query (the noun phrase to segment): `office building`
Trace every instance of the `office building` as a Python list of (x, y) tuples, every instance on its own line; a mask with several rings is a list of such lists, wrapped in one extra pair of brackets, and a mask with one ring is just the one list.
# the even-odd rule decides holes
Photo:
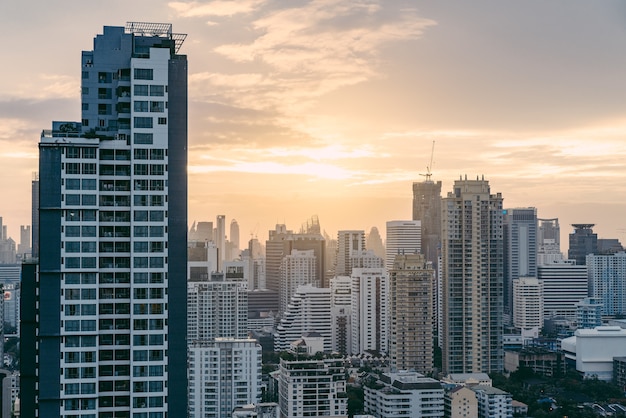
[(352, 263), (351, 263), (353, 255), (357, 254), (365, 250), (365, 232), (361, 230), (343, 230), (338, 231), (337, 248), (337, 258), (335, 270), (335, 276), (350, 276), (352, 268)]
[(352, 272), (352, 307), (351, 311), (352, 317), (351, 354), (358, 354), (372, 352), (384, 354), (388, 353), (389, 333), (389, 274), (381, 265), (379, 268), (354, 268)]
[(281, 418), (297, 418), (306, 416), (317, 417), (348, 418), (345, 370), (343, 366), (343, 361), (338, 359), (308, 360), (287, 361), (281, 358), (279, 369), (275, 376), (277, 380), (279, 405)]
[(31, 186), (31, 215), (32, 247), (31, 252), (33, 258), (38, 258), (39, 242), (39, 180), (38, 173), (34, 172), (32, 177)]
[(316, 279), (316, 258), (313, 250), (300, 251), (298, 250), (292, 250), (291, 254), (282, 258), (280, 269), (280, 297), (279, 312), (282, 313), (286, 310), (289, 303), (297, 288), (302, 285), (311, 284), (316, 287), (320, 287), (320, 283)]
[(490, 194), (489, 182), (483, 179), (469, 180), (456, 180), (452, 190), (442, 201), (442, 314), (442, 335), (443, 369), (445, 373), (500, 372), (503, 368), (503, 273), (502, 194)]
[(567, 260), (563, 262), (538, 266), (538, 279), (543, 283), (544, 301), (544, 319), (558, 317), (562, 317), (572, 321), (576, 319), (576, 305), (588, 296), (588, 288), (587, 267), (584, 265), (578, 265), (572, 260)]
[(563, 255), (560, 249), (560, 228), (558, 218), (554, 218), (550, 219), (537, 219), (538, 223), (537, 254), (537, 265), (541, 265), (550, 264), (563, 261)]
[(238, 253), (240, 249), (240, 231), (238, 223), (235, 219), (233, 219), (230, 224), (230, 229), (229, 240), (233, 247)]
[(431, 265), (422, 254), (412, 254), (408, 255), (396, 255), (393, 266), (389, 273), (389, 300), (390, 322), (389, 353), (391, 370), (395, 371), (404, 370), (413, 370), (426, 375), (433, 370), (433, 346), (434, 330), (433, 291), (435, 287), (435, 280), (434, 271)]
[(288, 350), (292, 342), (301, 338), (305, 333), (312, 332), (319, 333), (324, 339), (324, 351), (329, 353), (332, 349), (331, 300), (331, 295), (330, 288), (317, 288), (309, 284), (298, 287), (281, 319), (280, 323), (277, 327), (274, 343), (274, 351), (284, 351)]
[(351, 315), (352, 303), (352, 279), (348, 276), (337, 276), (332, 278), (330, 282), (331, 296), (332, 351), (342, 354), (347, 354), (352, 353), (351, 345), (352, 335)]
[(444, 390), (440, 382), (434, 379), (426, 377), (418, 373), (405, 371), (397, 373), (383, 373), (373, 386), (364, 386), (364, 408), (365, 412), (380, 418), (389, 418), (401, 416), (409, 418), (444, 417)]
[(22, 225), (20, 228), (20, 243), (17, 251), (20, 256), (22, 260), (31, 255), (31, 249), (30, 245), (31, 239), (31, 227)]
[(189, 347), (189, 418), (230, 418), (233, 410), (237, 408), (261, 401), (261, 346), (253, 339), (218, 338), (209, 343), (198, 341), (192, 342)]
[(222, 263), (227, 260), (226, 255), (226, 222), (225, 215), (216, 215), (216, 222), (214, 232), (214, 238), (216, 246), (218, 250), (218, 263), (219, 263), (217, 271), (221, 271), (222, 267), (223, 267)]
[(539, 331), (543, 326), (544, 301), (543, 286), (543, 282), (539, 281), (536, 277), (520, 277), (513, 280), (513, 326), (524, 331), (532, 329), (538, 338)]
[(426, 181), (413, 183), (413, 211), (412, 219), (421, 222), (421, 251), (436, 269), (441, 239), (441, 195), (442, 181), (433, 182), (429, 176)]
[(503, 219), (504, 255), (504, 263), (505, 283), (504, 287), (505, 297), (504, 309), (505, 313), (512, 316), (513, 310), (513, 281), (521, 277), (536, 277), (536, 273), (537, 265), (536, 261), (537, 253), (537, 210), (533, 207), (527, 208), (514, 208), (505, 210)]
[(568, 259), (575, 260), (577, 265), (585, 265), (587, 255), (597, 253), (597, 243), (598, 239), (596, 234), (592, 231), (594, 224), (571, 224), (574, 228), (574, 232), (569, 235), (569, 242)]
[(379, 231), (377, 227), (373, 226), (370, 231), (366, 236), (366, 249), (373, 251), (376, 255), (384, 260), (385, 256), (385, 248), (383, 244), (382, 238)]
[(621, 315), (626, 314), (626, 252), (619, 252), (615, 254), (587, 255), (586, 260), (589, 284), (589, 297), (596, 298), (603, 304), (602, 313), (605, 315)]
[(365, 251), (356, 252), (352, 254), (351, 261), (352, 269), (357, 268), (384, 268), (384, 259), (375, 254), (372, 250), (363, 250)]
[(385, 266), (389, 271), (393, 266), (396, 255), (413, 254), (417, 254), (421, 253), (421, 221), (401, 221), (388, 221), (386, 224), (386, 247)]
[(21, 416), (60, 417), (93, 416), (150, 417), (183, 416), (187, 413), (186, 278), (187, 236), (187, 58), (177, 53), (186, 35), (173, 33), (171, 24), (129, 22), (125, 27), (107, 27), (94, 40), (94, 50), (82, 52), (81, 69), (82, 122), (53, 122), (51, 131), (43, 131), (39, 145), (39, 274), (29, 265), (24, 266), (27, 277), (22, 288), (23, 312), (31, 310), (22, 323), (21, 364), (26, 364), (21, 393)]

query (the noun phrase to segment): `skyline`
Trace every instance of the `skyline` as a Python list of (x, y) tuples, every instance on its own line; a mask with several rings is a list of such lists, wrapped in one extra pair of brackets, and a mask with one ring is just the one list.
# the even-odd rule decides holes
[(138, 1), (131, 3), (114, 0), (105, 4), (85, 5), (73, 2), (11, 2), (0, 5), (0, 30), (9, 42), (4, 53), (8, 63), (0, 80), (0, 171), (4, 201), (0, 213), (11, 237), (18, 238), (19, 225), (30, 225), (30, 179), (37, 166), (39, 133), (54, 120), (80, 120), (78, 51), (93, 49), (90, 40), (105, 25), (123, 26), (126, 21), (172, 22), (176, 31), (189, 34), (180, 53), (189, 55), (190, 92), (189, 109), (189, 221), (213, 221), (220, 213), (238, 221), (244, 242), (254, 233), (263, 241), (277, 222), (295, 230), (312, 215), (318, 215), (322, 229), (335, 237), (338, 230), (378, 228), (384, 238), (385, 221), (411, 219), (412, 183), (424, 179), (434, 139), (433, 181), (442, 180), (444, 198), (458, 176), (485, 176), (493, 193), (502, 192), (505, 208), (535, 206), (540, 218), (560, 218), (563, 252), (573, 223), (595, 223), (599, 237), (626, 240), (626, 223), (621, 219), (626, 193), (624, 170), (626, 119), (626, 57), (620, 52), (626, 36), (621, 24), (626, 11), (623, 2), (540, 1), (506, 4), (483, 0), (469, 4), (417, 1), (298, 1), (286, 3), (261, 0), (194, 2)]

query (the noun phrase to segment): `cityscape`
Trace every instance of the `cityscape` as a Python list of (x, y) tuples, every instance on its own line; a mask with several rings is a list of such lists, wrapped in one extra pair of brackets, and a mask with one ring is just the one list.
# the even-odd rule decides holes
[[(1, 417), (132, 418), (199, 417), (565, 417), (626, 416), (626, 253), (622, 244), (623, 183), (613, 179), (614, 195), (594, 206), (586, 165), (573, 188), (544, 189), (537, 184), (576, 170), (539, 157), (556, 138), (537, 131), (534, 138), (506, 134), (477, 160), (469, 154), (476, 131), (415, 131), (399, 125), (379, 135), (391, 148), (406, 142), (419, 152), (409, 157), (379, 151), (372, 141), (360, 147), (341, 138), (351, 132), (315, 109), (330, 97), (357, 84), (375, 83), (386, 64), (376, 56), (399, 39), (419, 43), (455, 15), (445, 6), (413, 8), (403, 0), (393, 7), (371, 2), (314, 1), (288, 7), (252, 1), (168, 2), (175, 24), (147, 20), (102, 22), (79, 35), (87, 41), (72, 67), (81, 88), (71, 91), (81, 114), (60, 106), (30, 141), (38, 144), (27, 186), (18, 191), (6, 175), (3, 184), (12, 203), (0, 206), (0, 283), (3, 288)], [(233, 62), (261, 62), (294, 77), (280, 82), (306, 83), (302, 68), (330, 81), (293, 94), (249, 72), (230, 79), (193, 70), (198, 42), (184, 24), (203, 17), (205, 30), (255, 15), (251, 28), (265, 32), (249, 45), (245, 39), (213, 49)], [(595, 129), (607, 135), (596, 147), (586, 145), (591, 124), (572, 134), (573, 151), (559, 154), (559, 159), (586, 154), (589, 161), (604, 162), (598, 177), (613, 177), (621, 165), (621, 136), (606, 128)], [(343, 79), (315, 66), (312, 56), (280, 51), (314, 39), (324, 46), (323, 63), (355, 67)], [(327, 25), (350, 29), (350, 43), (307, 34), (309, 28)], [(244, 125), (271, 146), (262, 149), (278, 159), (256, 160), (255, 147), (240, 137)], [(237, 107), (272, 116), (273, 126), (227, 114)], [(521, 166), (510, 163), (526, 139), (536, 154)], [(211, 144), (200, 141), (206, 120), (216, 127)], [(25, 157), (21, 140), (1, 159)], [(573, 25), (588, 10), (581, 2), (568, 20)], [(292, 43), (273, 39), (283, 23)], [(372, 171), (339, 163), (353, 159), (371, 166)], [(576, 190), (576, 204), (565, 205), (565, 190)], [(215, 116), (200, 116), (200, 95)], [(301, 137), (300, 148), (287, 146), (288, 136)], [(262, 85), (278, 93), (263, 95), (251, 85)], [(9, 131), (15, 120), (4, 117), (0, 106), (0, 119)], [(466, 143), (454, 151), (450, 136)], [(375, 165), (386, 158), (397, 170)], [(525, 182), (511, 179), (531, 170)], [(220, 143), (243, 141), (229, 150)], [(260, 203), (257, 195), (269, 192), (267, 201)], [(309, 11), (311, 23), (298, 22)], [(234, 191), (244, 185), (250, 196)], [(361, 194), (373, 191), (373, 201)]]

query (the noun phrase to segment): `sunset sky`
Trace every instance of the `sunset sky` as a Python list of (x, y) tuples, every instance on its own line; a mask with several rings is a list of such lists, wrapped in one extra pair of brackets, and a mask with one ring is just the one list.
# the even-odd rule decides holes
[(412, 182), (423, 181), (434, 140), (433, 179), (443, 181), (444, 196), (461, 174), (490, 180), (492, 192), (503, 193), (505, 207), (537, 206), (539, 218), (559, 217), (563, 238), (568, 235), (571, 223), (595, 223), (599, 237), (626, 239), (626, 3), (622, 0), (429, 1), (423, 0), (226, 0), (204, 1), (110, 0), (99, 2), (71, 0), (47, 1), (0, 1), (0, 33), (4, 40), (0, 84), (0, 213), (16, 241), (20, 224), (30, 224), (30, 181), (37, 168), (39, 134), (54, 120), (80, 120), (80, 51), (93, 49), (93, 38), (106, 25), (123, 27), (126, 21), (171, 22), (176, 32), (189, 34), (180, 52), (189, 56), (189, 221), (214, 220), (219, 213), (238, 220), (243, 243), (253, 234), (264, 240), (277, 222), (296, 230), (312, 215), (318, 215), (323, 230), (336, 237), (337, 229), (369, 229), (376, 225), (384, 237), (385, 221), (411, 218)]

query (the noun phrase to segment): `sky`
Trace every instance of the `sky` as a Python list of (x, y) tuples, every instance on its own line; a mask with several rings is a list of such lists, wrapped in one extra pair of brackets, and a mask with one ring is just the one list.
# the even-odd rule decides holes
[(537, 206), (539, 218), (560, 218), (563, 250), (570, 223), (595, 223), (600, 238), (626, 238), (626, 2), (619, 0), (434, 1), (430, 0), (218, 0), (206, 1), (110, 0), (106, 2), (10, 0), (0, 2), (0, 34), (4, 40), (0, 84), (0, 215), (17, 241), (19, 225), (30, 224), (30, 182), (38, 164), (38, 143), (41, 130), (50, 128), (52, 120), (80, 120), (80, 51), (93, 49), (93, 38), (106, 26), (124, 26), (126, 21), (171, 22), (175, 32), (189, 35), (180, 50), (189, 61), (189, 221), (213, 221), (220, 213), (239, 222), (242, 243), (254, 235), (265, 241), (269, 229), (282, 222), (295, 231), (314, 214), (327, 234), (335, 237), (337, 230), (378, 228), (384, 237), (385, 221), (411, 219), (412, 182), (424, 180), (434, 143), (432, 180), (442, 181), (444, 196), (460, 176), (482, 176), (490, 182), (492, 193), (502, 192), (505, 208)]

